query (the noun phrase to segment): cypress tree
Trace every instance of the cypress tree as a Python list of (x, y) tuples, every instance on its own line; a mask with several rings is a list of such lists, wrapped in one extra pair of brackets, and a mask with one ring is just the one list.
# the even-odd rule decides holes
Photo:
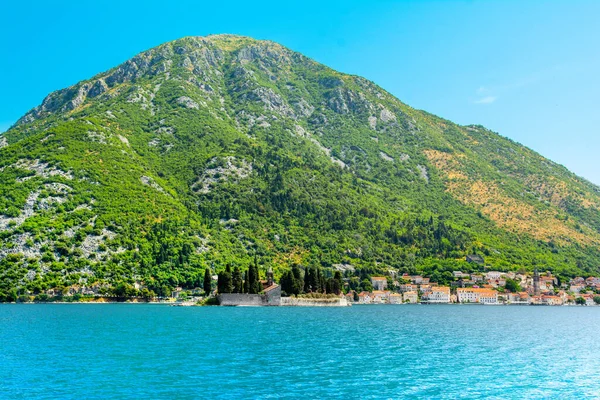
[(330, 278), (326, 280), (325, 286), (325, 290), (324, 292), (328, 294), (333, 293), (333, 278)]
[(282, 291), (289, 295), (292, 295), (294, 291), (294, 278), (292, 272), (288, 270), (282, 276), (280, 280), (280, 283)]
[(310, 268), (309, 277), (309, 290), (312, 292), (319, 292), (320, 290), (320, 273), (319, 269), (316, 267), (314, 268)]
[(293, 294), (297, 295), (301, 293), (302, 292), (304, 283), (301, 276), (301, 272), (299, 267), (297, 266), (299, 265), (294, 265), (292, 268), (293, 290)]
[(233, 289), (232, 277), (231, 273), (227, 272), (227, 270), (223, 271), (218, 274), (218, 280), (217, 284), (219, 294), (228, 293), (232, 293)]
[(254, 290), (256, 289), (255, 280), (256, 282), (255, 270), (253, 265), (250, 265), (248, 269), (247, 279), (248, 289), (248, 293), (253, 294), (258, 293)]
[(262, 285), (260, 281), (260, 277), (259, 272), (258, 265), (255, 265), (254, 270), (254, 278), (255, 276), (254, 283), (254, 293), (260, 293), (263, 289)]
[(225, 280), (223, 275), (224, 273), (224, 271), (217, 273), (217, 292), (220, 294), (225, 293)]
[(341, 293), (342, 285), (342, 277), (340, 271), (336, 271), (334, 275), (334, 276), (332, 284), (332, 293), (338, 295)]
[(310, 278), (311, 280), (310, 273), (310, 267), (306, 267), (305, 269), (304, 278), (304, 287), (303, 289), (304, 293), (309, 293), (310, 291)]
[(325, 292), (326, 288), (326, 279), (322, 273), (320, 268), (317, 268), (318, 275), (318, 292), (321, 293)]
[(249, 284), (250, 280), (249, 279), (249, 270), (247, 270), (244, 275), (243, 292), (244, 293), (250, 293)]
[(232, 277), (233, 285), (233, 293), (242, 293), (243, 289), (243, 283), (242, 274), (240, 268), (236, 266), (233, 271)]
[(210, 295), (210, 294), (212, 290), (211, 283), (212, 279), (209, 268), (206, 268), (205, 271), (204, 275), (203, 288), (206, 295)]

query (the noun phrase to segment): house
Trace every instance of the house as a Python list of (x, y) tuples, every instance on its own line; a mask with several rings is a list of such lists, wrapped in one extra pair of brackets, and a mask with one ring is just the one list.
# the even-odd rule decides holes
[(530, 297), (530, 300), (531, 298), (530, 304), (535, 305), (541, 305), (543, 304), (543, 300), (541, 295), (535, 295)]
[(392, 304), (402, 304), (403, 302), (403, 298), (402, 294), (398, 293), (391, 293), (389, 297), (389, 303)]
[(403, 293), (404, 304), (405, 303), (409, 303), (414, 304), (418, 302), (418, 295), (416, 291), (411, 291)]
[(425, 294), (431, 292), (432, 288), (432, 286), (428, 284), (423, 284), (419, 286), (419, 291), (422, 293), (420, 294)]
[(600, 284), (600, 278), (594, 277), (589, 277), (585, 280), (587, 286), (593, 287), (599, 284)]
[(547, 305), (555, 306), (556, 305), (561, 305), (563, 304), (563, 300), (561, 297), (552, 295), (543, 295), (542, 298), (542, 304)]
[(177, 287), (172, 291), (171, 296), (173, 298), (179, 298), (179, 297), (183, 291), (184, 290), (180, 287)]
[(470, 276), (470, 280), (472, 280), (474, 282), (483, 282), (484, 279), (483, 275), (479, 274), (471, 274)]
[(497, 292), (493, 290), (489, 290), (483, 289), (483, 290), (479, 295), (479, 302), (485, 304), (497, 304), (498, 302), (498, 292)]
[(573, 278), (570, 282), (570, 284), (575, 285), (583, 285), (585, 284), (585, 280), (581, 277), (575, 277), (577, 278)]
[(466, 260), (468, 263), (472, 263), (480, 265), (484, 265), (485, 262), (483, 257), (479, 255), (474, 254), (472, 255), (468, 255), (466, 256)]
[(417, 285), (411, 284), (400, 284), (399, 287), (400, 292), (405, 292), (414, 291), (416, 292), (418, 288)]
[(451, 282), (451, 285), (457, 287), (466, 287), (476, 285), (474, 284), (478, 283), (470, 279), (464, 279), (460, 278), (459, 280)]
[(520, 292), (518, 293), (508, 293), (507, 298), (508, 296), (508, 302), (511, 304), (529, 304), (530, 302), (530, 297), (528, 293), (526, 292)]
[(590, 294), (585, 294), (581, 296), (586, 300), (586, 306), (592, 306), (596, 305), (596, 304), (593, 299), (593, 297), (596, 295)]
[(368, 304), (372, 303), (372, 297), (370, 293), (364, 291), (358, 294), (359, 299), (358, 302), (361, 304)]
[(454, 277), (454, 278), (458, 279), (459, 278), (464, 278), (468, 279), (470, 278), (470, 274), (461, 272), (462, 271), (453, 271), (452, 273)]
[(498, 271), (490, 271), (488, 272), (487, 272), (485, 277), (487, 281), (496, 280), (500, 279), (500, 277), (504, 274)]
[(583, 290), (585, 289), (585, 285), (579, 284), (571, 284), (570, 287), (570, 291), (574, 293), (579, 293)]
[(554, 289), (555, 279), (554, 277), (550, 276), (541, 276), (540, 279), (540, 290), (545, 291), (551, 291)]
[(493, 280), (490, 280), (489, 283), (492, 287), (496, 288), (502, 286), (502, 287), (506, 285), (506, 280), (504, 279), (497, 279)]
[(345, 296), (346, 300), (350, 303), (354, 302), (354, 294), (355, 292), (351, 290)]
[(513, 272), (507, 272), (502, 275), (506, 278), (512, 279), (516, 279), (516, 274)]
[(418, 275), (413, 275), (415, 276), (410, 276), (410, 281), (414, 284), (418, 284), (416, 285), (422, 284), (424, 279), (422, 276)]
[(459, 303), (473, 303), (494, 304), (498, 303), (498, 293), (492, 289), (484, 288), (457, 288), (457, 299)]
[(437, 287), (432, 287), (430, 291), (424, 294), (423, 295), (421, 301), (425, 303), (450, 303), (451, 299), (450, 288), (443, 286), (435, 286)]
[(387, 287), (387, 278), (385, 277), (371, 277), (371, 282), (374, 289), (375, 290), (384, 291)]
[(372, 292), (372, 302), (375, 303), (387, 303), (391, 292), (389, 291), (384, 291), (376, 290)]
[(523, 274), (516, 274), (514, 278), (516, 280), (521, 284), (526, 284), (528, 277), (527, 275)]

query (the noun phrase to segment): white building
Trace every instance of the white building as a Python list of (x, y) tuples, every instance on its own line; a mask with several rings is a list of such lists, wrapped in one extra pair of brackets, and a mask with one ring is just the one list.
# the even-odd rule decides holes
[(498, 271), (489, 271), (486, 275), (486, 279), (489, 280), (498, 280), (504, 274)]
[(430, 291), (423, 295), (421, 300), (425, 303), (450, 303), (450, 287), (432, 287)]
[(457, 288), (457, 301), (460, 303), (473, 303), (494, 304), (498, 303), (498, 293), (494, 290), (482, 288)]

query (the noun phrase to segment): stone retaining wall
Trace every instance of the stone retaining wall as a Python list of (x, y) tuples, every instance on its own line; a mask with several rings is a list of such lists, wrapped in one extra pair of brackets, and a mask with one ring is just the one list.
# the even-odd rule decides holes
[(295, 306), (318, 307), (338, 307), (351, 306), (345, 298), (324, 299), (312, 298), (305, 298), (285, 297), (281, 299), (281, 306)]

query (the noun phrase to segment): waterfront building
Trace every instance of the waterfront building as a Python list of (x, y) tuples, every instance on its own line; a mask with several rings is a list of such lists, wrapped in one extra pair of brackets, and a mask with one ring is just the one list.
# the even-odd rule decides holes
[(562, 305), (563, 301), (561, 297), (552, 295), (545, 295), (543, 296), (542, 297), (542, 304), (554, 306), (555, 305)]
[(368, 304), (372, 302), (372, 298), (371, 293), (363, 291), (364, 292), (359, 293), (358, 298), (359, 296), (359, 300), (358, 302), (362, 304)]
[(372, 302), (375, 303), (387, 303), (391, 292), (387, 291), (376, 290), (372, 292)]
[(403, 298), (402, 294), (398, 293), (391, 293), (389, 297), (389, 303), (392, 304), (402, 304), (403, 302)]
[(403, 298), (405, 303), (411, 303), (413, 304), (418, 302), (418, 295), (416, 291), (411, 291), (403, 293)]
[(430, 291), (423, 295), (421, 301), (425, 303), (450, 303), (451, 300), (450, 287), (438, 286), (437, 287), (433, 287)]
[(457, 288), (457, 301), (460, 303), (476, 303), (493, 304), (498, 303), (498, 293), (492, 289), (484, 288)]

